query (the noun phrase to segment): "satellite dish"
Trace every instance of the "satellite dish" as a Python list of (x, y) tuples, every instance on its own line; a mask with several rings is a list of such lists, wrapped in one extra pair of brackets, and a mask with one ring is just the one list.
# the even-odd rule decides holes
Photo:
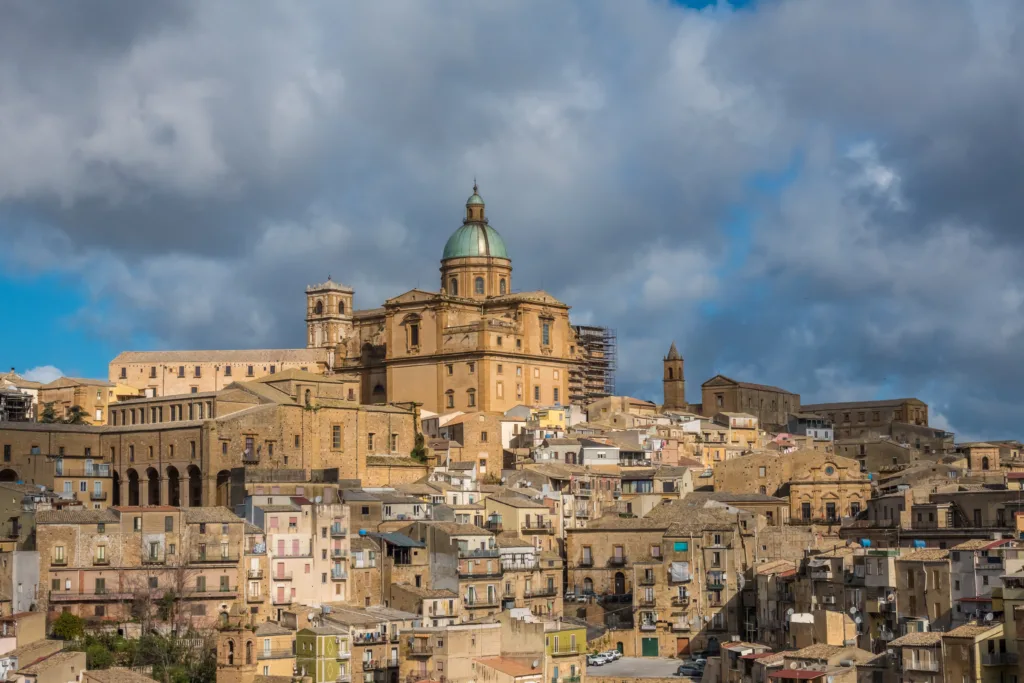
[(851, 616), (856, 615), (858, 611), (856, 606), (851, 606), (849, 610), (849, 612)]
[(319, 505), (320, 504), (322, 503), (322, 496), (316, 496), (315, 499), (315, 503)]
[(992, 622), (994, 618), (994, 617), (993, 613), (989, 612), (988, 614), (987, 612), (984, 618), (985, 622)]
[(532, 661), (532, 668), (534, 669), (538, 668), (539, 664), (539, 661), (535, 659), (535, 660)]
[(894, 602), (896, 598), (895, 593), (889, 593), (885, 599), (889, 602)]
[(863, 620), (861, 616), (858, 616), (854, 618), (855, 624), (859, 625), (862, 624)]
[(795, 609), (793, 608), (789, 608), (786, 612), (787, 617), (791, 617), (795, 612)]

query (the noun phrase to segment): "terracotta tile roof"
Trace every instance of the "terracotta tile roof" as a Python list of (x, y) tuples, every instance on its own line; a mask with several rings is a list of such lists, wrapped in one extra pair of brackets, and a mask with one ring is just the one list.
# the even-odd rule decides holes
[(86, 524), (107, 523), (116, 524), (120, 522), (120, 516), (112, 509), (102, 510), (87, 510), (83, 509), (71, 510), (47, 510), (39, 511), (36, 515), (36, 524)]
[(986, 539), (972, 539), (951, 547), (951, 550), (956, 551), (960, 551), (979, 550), (984, 548), (993, 541)]
[(191, 523), (242, 523), (245, 521), (225, 507), (221, 506), (219, 507), (191, 507), (185, 509), (185, 514), (186, 522)]
[(913, 632), (905, 635), (890, 642), (889, 647), (920, 646), (929, 646), (941, 644), (942, 632)]
[(828, 659), (838, 652), (844, 649), (843, 646), (831, 645), (822, 643), (814, 644), (793, 652), (788, 653), (787, 657), (802, 659)]
[(255, 635), (260, 636), (289, 635), (293, 635), (295, 632), (282, 626), (277, 623), (268, 621), (259, 625), (255, 631)]
[(200, 362), (313, 362), (327, 362), (327, 349), (315, 348), (313, 349), (271, 349), (225, 350), (141, 351), (124, 351), (114, 358), (110, 363), (152, 363), (156, 362), (177, 363)]
[(915, 398), (895, 398), (897, 399), (873, 400), (874, 401), (822, 403), (818, 404), (801, 404), (801, 410), (813, 412), (824, 410), (834, 410), (853, 409), (861, 407), (865, 408), (888, 407), (895, 407), (908, 402), (924, 403)]
[(926, 548), (915, 551), (897, 558), (898, 561), (939, 561), (949, 559), (949, 550), (945, 549), (931, 548)]
[(788, 680), (813, 680), (817, 678), (824, 677), (830, 673), (824, 670), (794, 669), (780, 669), (769, 673), (769, 677), (773, 679)]
[(85, 673), (88, 678), (99, 683), (153, 683), (154, 679), (126, 668), (116, 667), (102, 670), (90, 670)]
[[(487, 658), (476, 659), (476, 662), (506, 674), (514, 677), (536, 675), (543, 675), (543, 669), (539, 667), (535, 669), (531, 667), (532, 660), (528, 657), (523, 659), (506, 657), (489, 657)], [(534, 658), (543, 662), (543, 656), (539, 654)]]
[(993, 622), (987, 624), (967, 623), (942, 634), (943, 637), (960, 638), (974, 638), (985, 634), (997, 628), (1001, 628), (1003, 624), (999, 622)]
[(54, 654), (29, 665), (18, 669), (18, 673), (29, 675), (37, 675), (56, 667), (61, 667), (70, 664), (76, 659), (80, 659), (82, 664), (82, 669), (84, 672), (85, 664), (84, 652), (76, 651), (63, 651)]

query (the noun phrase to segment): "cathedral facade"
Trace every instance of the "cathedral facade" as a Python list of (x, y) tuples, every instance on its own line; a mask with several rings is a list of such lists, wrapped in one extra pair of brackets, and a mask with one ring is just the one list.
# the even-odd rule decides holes
[(326, 349), (333, 358), (333, 371), (359, 377), (363, 403), (415, 401), (431, 412), (503, 411), (520, 404), (539, 405), (567, 404), (570, 400), (570, 385), (586, 355), (569, 320), (569, 306), (543, 291), (514, 292), (512, 263), (500, 234), (487, 221), (484, 202), (475, 188), (467, 202), (465, 219), (446, 242), (440, 265), (440, 286), (437, 292), (414, 289), (386, 301), (380, 309), (352, 310), (352, 289), (331, 281), (307, 288), (307, 343), (310, 349)]
[(387, 300), (378, 308), (354, 310), (354, 289), (332, 280), (306, 287), (306, 349), (123, 352), (109, 364), (109, 377), (150, 397), (216, 391), (236, 380), (249, 381), (292, 369), (358, 381), (354, 399), (364, 404), (415, 402), (431, 412), (504, 411), (517, 405), (545, 406), (586, 403), (614, 392), (615, 347), (614, 332), (598, 327), (571, 326), (568, 306), (544, 291), (514, 291), (512, 263), (501, 235), (488, 223), (484, 202), (474, 185), (463, 220), (445, 244), (440, 263), (439, 291), (414, 289)]

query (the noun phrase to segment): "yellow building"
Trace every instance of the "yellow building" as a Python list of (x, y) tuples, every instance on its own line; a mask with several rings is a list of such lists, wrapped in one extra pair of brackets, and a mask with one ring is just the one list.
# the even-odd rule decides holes
[(594, 343), (604, 328), (572, 326), (569, 319), (569, 306), (543, 291), (513, 291), (512, 263), (500, 234), (488, 223), (483, 201), (474, 185), (462, 224), (449, 238), (442, 253), (439, 292), (414, 289), (387, 300), (378, 308), (354, 310), (354, 289), (331, 280), (306, 287), (306, 349), (211, 351), (123, 352), (109, 364), (109, 380), (123, 382), (151, 396), (219, 390), (236, 379), (258, 379), (287, 369), (341, 375), (358, 381), (358, 400), (363, 403), (416, 402), (431, 412), (505, 411), (517, 405), (542, 406), (569, 404), (571, 386), (574, 400), (584, 403), (609, 393), (614, 383), (609, 368), (614, 368), (613, 347)]

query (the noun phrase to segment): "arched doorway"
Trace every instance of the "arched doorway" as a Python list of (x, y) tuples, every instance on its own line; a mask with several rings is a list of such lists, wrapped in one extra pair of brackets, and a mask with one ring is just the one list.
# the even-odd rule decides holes
[(19, 480), (18, 473), (11, 469), (5, 469), (0, 472), (0, 482), (15, 482)]
[(168, 466), (166, 471), (168, 484), (168, 499), (167, 504), (176, 507), (181, 505), (180, 484), (179, 474), (177, 468), (173, 466)]
[(190, 465), (187, 470), (188, 476), (189, 507), (200, 507), (202, 504), (202, 483), (201, 472), (198, 467), (194, 465)]
[(621, 572), (616, 572), (614, 579), (614, 591), (616, 595), (621, 595), (626, 592), (625, 587), (625, 575)]
[(140, 505), (140, 479), (137, 471), (133, 469), (129, 469), (126, 474), (128, 478), (128, 506), (136, 506)]
[(217, 474), (216, 483), (216, 506), (228, 506), (230, 487), (230, 472), (226, 470), (222, 470)]
[(112, 493), (112, 505), (117, 506), (121, 505), (121, 491), (120, 493), (121, 478), (118, 472), (114, 470), (112, 480), (112, 484), (113, 488)]
[(146, 472), (147, 480), (147, 505), (157, 506), (161, 504), (160, 499), (160, 480), (159, 473), (155, 468), (149, 467)]

